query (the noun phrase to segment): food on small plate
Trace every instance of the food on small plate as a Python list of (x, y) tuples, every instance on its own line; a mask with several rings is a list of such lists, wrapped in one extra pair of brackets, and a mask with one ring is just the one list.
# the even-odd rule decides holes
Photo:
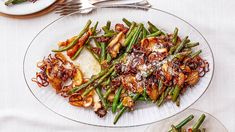
[[(111, 21), (107, 21), (106, 25), (98, 26), (98, 22), (91, 26), (92, 22), (89, 20), (79, 34), (64, 41), (58, 43), (58, 49), (52, 49), (51, 53), (36, 65), (40, 70), (36, 73), (36, 77), (31, 80), (37, 83), (39, 87), (46, 87), (49, 85), (55, 89), (56, 93), (69, 99), (69, 103), (75, 107), (92, 108), (99, 117), (104, 117), (110, 109), (116, 115), (113, 122), (115, 125), (124, 112), (135, 110), (136, 102), (142, 102), (153, 103), (160, 108), (166, 101), (171, 101), (178, 106), (180, 105), (180, 96), (184, 94), (187, 90), (197, 84), (200, 80), (209, 70), (209, 63), (200, 56), (202, 50), (195, 51), (194, 47), (198, 46), (199, 42), (192, 42), (188, 36), (181, 38), (178, 34), (178, 28), (175, 28), (173, 33), (167, 33), (157, 27), (152, 23), (148, 21), (145, 28), (144, 23), (132, 22), (124, 18), (122, 23), (111, 24)], [(87, 49), (101, 66), (101, 70), (98, 74), (94, 75), (89, 79), (84, 79), (82, 70), (74, 63), (83, 49)]]
[(37, 1), (38, 0), (7, 0), (5, 3), (6, 6), (9, 6), (19, 4), (26, 2), (33, 2), (33, 3)]
[(176, 125), (171, 125), (171, 129), (167, 132), (206, 132), (206, 128), (204, 128), (200, 129), (200, 127), (204, 121), (206, 117), (205, 114), (202, 114), (192, 127), (187, 129), (185, 128), (183, 128), (186, 124), (190, 122), (194, 117), (193, 115), (188, 116), (188, 117), (183, 120), (178, 124), (175, 126)]

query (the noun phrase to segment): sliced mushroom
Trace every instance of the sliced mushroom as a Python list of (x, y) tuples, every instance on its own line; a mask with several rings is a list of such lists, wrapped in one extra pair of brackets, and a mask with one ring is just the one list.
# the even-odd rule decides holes
[(67, 61), (66, 57), (60, 52), (57, 52), (55, 55), (55, 57), (61, 61), (62, 61), (62, 62), (64, 65)]
[(114, 46), (115, 44), (119, 42), (119, 41), (122, 37), (123, 36), (124, 36), (123, 32), (119, 32), (121, 33), (117, 34), (117, 36), (113, 39), (112, 40), (108, 45), (109, 48), (110, 46), (110, 48)]
[(178, 77), (179, 75), (178, 79), (178, 83), (176, 83), (180, 86), (182, 86), (184, 84), (185, 80), (185, 75), (183, 73), (179, 73)]
[(76, 68), (76, 73), (73, 79), (73, 85), (74, 87), (77, 86), (81, 85), (83, 82), (83, 77), (82, 73), (79, 68)]
[(93, 97), (91, 96), (89, 96), (85, 98), (83, 102), (83, 106), (86, 107), (90, 107), (92, 105), (93, 101)]
[(119, 52), (119, 51), (121, 47), (121, 42), (122, 44), (124, 40), (123, 39), (124, 35), (123, 32), (121, 32), (108, 44), (107, 48), (113, 59), (114, 58), (115, 58)]
[(121, 45), (122, 44), (118, 43), (116, 44), (112, 47), (113, 48), (109, 50), (110, 55), (111, 53), (112, 58), (116, 58), (118, 53), (119, 53), (120, 47), (121, 49)]
[(81, 107), (83, 107), (84, 103), (83, 99), (81, 95), (76, 93), (76, 94), (71, 95), (69, 98), (69, 103), (74, 106)]
[(197, 71), (192, 71), (187, 77), (186, 82), (190, 85), (192, 86), (196, 84), (199, 80), (199, 72)]
[(56, 93), (59, 93), (62, 88), (62, 80), (60, 78), (56, 77), (48, 77), (48, 80), (51, 85), (56, 91)]
[(183, 72), (188, 73), (192, 72), (191, 71), (190, 67), (185, 65), (181, 65), (180, 68)]

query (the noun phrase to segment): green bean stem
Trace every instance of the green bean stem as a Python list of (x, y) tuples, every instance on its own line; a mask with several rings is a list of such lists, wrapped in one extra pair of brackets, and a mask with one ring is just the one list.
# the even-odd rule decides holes
[(190, 55), (191, 58), (193, 58), (199, 55), (202, 51), (203, 50), (200, 50), (191, 54)]
[(111, 20), (107, 21), (106, 26), (109, 31), (111, 26), (111, 21), (109, 21)]
[(191, 48), (199, 45), (199, 42), (194, 42), (196, 43), (189, 43), (185, 45), (185, 48)]
[(172, 42), (174, 44), (178, 43), (177, 42), (178, 36), (178, 28), (176, 27), (174, 31)]
[(129, 28), (131, 26), (131, 22), (125, 18), (123, 18), (122, 20)]

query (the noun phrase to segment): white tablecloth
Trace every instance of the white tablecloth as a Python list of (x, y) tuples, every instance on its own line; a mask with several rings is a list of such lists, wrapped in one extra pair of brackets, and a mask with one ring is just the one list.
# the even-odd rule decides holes
[[(11, 132), (20, 131), (29, 132), (33, 131), (38, 132), (57, 132), (64, 131), (68, 132), (87, 131), (95, 131), (99, 132), (103, 131), (116, 132), (120, 131), (127, 132), (133, 131), (138, 132), (143, 132), (147, 126), (133, 128), (115, 129), (94, 127), (73, 122), (59, 116), (50, 111), (43, 106), (32, 96), (25, 83), (22, 72), (23, 57), (27, 47), (34, 36), (44, 27), (49, 23), (60, 16), (51, 13), (50, 14), (37, 18), (25, 20), (20, 20), (0, 17), (0, 43), (2, 55), (0, 57), (1, 62), (0, 67), (2, 70), (0, 74), (0, 80), (1, 84), (0, 89), (0, 131), (5, 132)], [(214, 53), (215, 61), (215, 72), (213, 80), (208, 90), (198, 102), (191, 107), (200, 109), (209, 112), (221, 121), (226, 126), (229, 131), (234, 132), (235, 130), (235, 77), (235, 45), (234, 41), (235, 31), (235, 7), (235, 0), (185, 0), (150, 0), (150, 3), (156, 8), (161, 9), (174, 14), (184, 19), (196, 27), (206, 38), (211, 46)]]

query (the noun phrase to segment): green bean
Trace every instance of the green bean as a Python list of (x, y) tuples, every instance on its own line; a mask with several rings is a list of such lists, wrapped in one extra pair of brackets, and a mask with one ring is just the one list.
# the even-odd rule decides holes
[(120, 102), (117, 107), (118, 109), (122, 109), (124, 107), (122, 103), (123, 102)]
[(154, 33), (153, 29), (150, 27), (147, 28), (150, 34)]
[(91, 20), (88, 20), (87, 24), (85, 26), (81, 32), (80, 32), (78, 36), (76, 36), (76, 38), (67, 46), (57, 50), (52, 50), (52, 52), (62, 52), (67, 50), (71, 48), (76, 44), (77, 44), (77, 43), (79, 40), (83, 35), (84, 34), (89, 30), (89, 27), (91, 23)]
[[(182, 121), (177, 125), (176, 126), (177, 129), (180, 129), (194, 118), (194, 117), (195, 116), (191, 115), (189, 116)], [(167, 131), (169, 132), (173, 131), (171, 130)]]
[(199, 42), (194, 42), (196, 43), (189, 43), (185, 45), (185, 48), (191, 48), (199, 45)]
[(107, 91), (105, 93), (103, 97), (106, 99), (112, 91), (112, 88), (109, 87)]
[(143, 28), (143, 38), (142, 39), (146, 38), (147, 36), (147, 32), (146, 28)]
[(107, 21), (106, 26), (109, 31), (111, 26), (111, 21), (109, 21), (111, 20)]
[(96, 31), (98, 24), (98, 20), (92, 29), (92, 33), (96, 35)]
[(97, 82), (94, 86), (95, 87), (96, 87), (104, 81), (106, 77), (108, 77), (114, 70), (115, 66), (112, 66), (112, 67), (108, 69), (107, 73), (102, 76)]
[(119, 101), (122, 90), (122, 85), (117, 91), (114, 98), (112, 106), (112, 112), (115, 113), (117, 108), (118, 102)]
[(193, 58), (199, 55), (202, 51), (203, 50), (200, 50), (194, 53), (190, 54), (190, 57)]
[(130, 41), (132, 40), (133, 36), (137, 30), (137, 28), (134, 28), (127, 37), (124, 42), (123, 45), (125, 48), (128, 44), (129, 46)]
[(137, 30), (133, 36), (129, 44), (126, 49), (126, 53), (130, 52), (133, 44), (135, 44), (138, 38), (139, 34), (141, 31), (143, 27), (143, 24), (140, 24), (137, 28)]
[(160, 79), (158, 82), (158, 91), (162, 91), (161, 90), (163, 87), (163, 83)]
[(140, 34), (139, 32), (138, 40), (140, 40), (141, 41), (143, 37), (143, 31), (141, 30)]
[(71, 59), (74, 60), (79, 56), (84, 47), (85, 46), (83, 46), (79, 48), (75, 54)]
[(69, 92), (69, 94), (73, 94), (73, 93), (77, 92), (86, 87), (92, 83), (97, 79), (104, 75), (106, 72), (107, 74), (108, 69), (106, 69), (100, 72), (96, 75), (91, 77), (91, 79), (87, 82), (77, 87), (73, 87)]
[(168, 95), (172, 96), (170, 95), (173, 95), (174, 87), (171, 87), (171, 89), (168, 94)]
[(177, 45), (173, 46), (170, 48), (169, 54), (172, 55), (173, 55), (177, 47)]
[[(96, 35), (97, 34), (96, 30), (98, 25), (98, 20), (95, 25), (92, 29), (92, 31), (93, 35)], [(94, 40), (96, 47), (100, 48), (100, 45), (96, 40), (95, 38)], [(92, 36), (89, 38), (93, 38), (93, 36)]]
[(137, 99), (140, 101), (146, 101), (144, 97), (142, 96)]
[(136, 25), (136, 23), (134, 22), (132, 22), (130, 27), (127, 33), (126, 34), (127, 38), (129, 35), (134, 29)]
[[(127, 107), (122, 107), (122, 108), (119, 112), (115, 117), (113, 124), (116, 124), (119, 119), (122, 115), (127, 109)], [(136, 101), (140, 95), (138, 92), (133, 98), (133, 101)]]
[(205, 119), (206, 118), (205, 114), (202, 114), (196, 123), (193, 125), (192, 130), (193, 132), (197, 132), (197, 131)]
[(108, 105), (105, 99), (102, 94), (101, 89), (102, 88), (98, 87), (94, 89), (96, 90), (96, 92), (100, 99), (105, 109), (106, 111), (108, 107)]
[(108, 53), (107, 52), (106, 59), (108, 63), (112, 60), (112, 59), (111, 55)]
[(105, 37), (112, 37), (118, 33), (114, 32), (109, 32), (107, 33), (103, 34), (105, 35), (97, 36), (92, 36), (92, 38), (96, 38)]
[(111, 74), (111, 79), (115, 78), (117, 76), (117, 72), (115, 71), (114, 70)]
[(105, 86), (106, 86), (110, 84), (111, 80), (110, 78), (109, 78), (100, 85)]
[(102, 28), (105, 33), (106, 34), (110, 33), (114, 33), (114, 31), (113, 30), (109, 30), (107, 26), (103, 26)]
[(171, 90), (170, 87), (167, 87), (165, 91), (162, 93), (160, 98), (157, 103), (158, 106), (160, 107), (163, 102), (167, 96), (170, 90)]
[(179, 95), (181, 88), (180, 86), (176, 85), (174, 89), (172, 97), (172, 101), (175, 102), (177, 99)]
[(83, 92), (81, 96), (82, 96), (83, 99), (87, 94), (89, 94), (94, 88), (94, 86), (91, 86), (89, 87)]
[(178, 28), (176, 27), (174, 31), (172, 42), (174, 44), (178, 43), (177, 42), (178, 36)]
[(101, 47), (101, 55), (100, 59), (101, 63), (105, 60), (106, 56), (106, 44), (103, 42), (100, 43)]
[(165, 33), (159, 29), (149, 21), (148, 22), (148, 26), (149, 24), (148, 30), (149, 28), (150, 33), (152, 33), (160, 31), (162, 35), (163, 33), (165, 36)]
[(28, 1), (29, 0), (9, 0), (5, 2), (5, 4), (6, 6), (18, 4)]
[(184, 47), (187, 42), (188, 38), (188, 37), (187, 35), (177, 47), (174, 53), (175, 54), (181, 51)]
[(125, 18), (123, 18), (122, 20), (129, 28), (131, 26), (131, 22)]

